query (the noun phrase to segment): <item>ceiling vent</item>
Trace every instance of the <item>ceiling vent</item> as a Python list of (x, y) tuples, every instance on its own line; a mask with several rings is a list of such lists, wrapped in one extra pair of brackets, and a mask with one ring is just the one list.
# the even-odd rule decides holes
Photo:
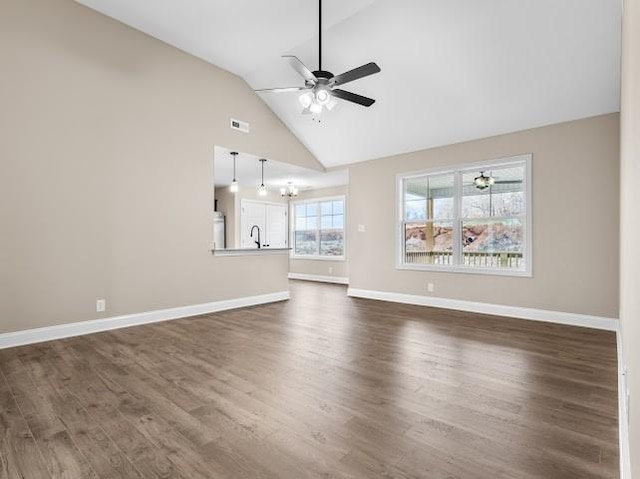
[(250, 129), (250, 127), (249, 123), (231, 118), (230, 121), (230, 125), (231, 129), (237, 130), (245, 133), (249, 133)]

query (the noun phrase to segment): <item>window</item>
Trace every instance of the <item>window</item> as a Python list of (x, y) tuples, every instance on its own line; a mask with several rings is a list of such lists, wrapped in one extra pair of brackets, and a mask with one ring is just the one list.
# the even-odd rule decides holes
[(399, 207), (399, 233), (398, 268), (523, 275), (530, 275), (531, 269), (530, 162), (532, 158), (528, 155), (499, 161), (445, 170), (403, 175), (398, 175)]
[(317, 199), (310, 201), (298, 201), (293, 203), (293, 213), (292, 217), (293, 227), (293, 256), (320, 259), (344, 259), (345, 253), (344, 222), (344, 208), (345, 202), (343, 197)]

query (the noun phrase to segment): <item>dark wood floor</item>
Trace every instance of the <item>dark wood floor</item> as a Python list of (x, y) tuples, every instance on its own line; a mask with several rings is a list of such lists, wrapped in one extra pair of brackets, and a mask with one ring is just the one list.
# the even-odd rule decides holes
[(292, 282), (292, 301), (0, 351), (0, 477), (9, 478), (315, 478), (546, 478), (618, 478), (615, 335), (609, 332), (348, 298), (342, 286)]

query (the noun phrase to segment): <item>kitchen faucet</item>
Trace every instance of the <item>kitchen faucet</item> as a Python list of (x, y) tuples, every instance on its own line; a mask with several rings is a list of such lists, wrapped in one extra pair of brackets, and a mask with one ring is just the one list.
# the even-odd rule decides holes
[(257, 240), (254, 242), (257, 244), (257, 248), (259, 249), (261, 248), (260, 233), (260, 228), (258, 225), (254, 225), (251, 227), (250, 236), (252, 239), (254, 230), (255, 229), (257, 228)]

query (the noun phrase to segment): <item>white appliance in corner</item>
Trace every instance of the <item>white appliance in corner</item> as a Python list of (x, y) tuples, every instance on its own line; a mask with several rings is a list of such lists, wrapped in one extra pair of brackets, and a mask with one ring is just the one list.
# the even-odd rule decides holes
[(215, 210), (213, 218), (214, 245), (214, 249), (225, 249), (225, 217), (224, 213)]
[(241, 248), (257, 248), (257, 230), (251, 237), (251, 231), (254, 226), (258, 227), (260, 231), (260, 248), (286, 248), (288, 241), (288, 205), (284, 204), (264, 202), (243, 199), (241, 202)]

